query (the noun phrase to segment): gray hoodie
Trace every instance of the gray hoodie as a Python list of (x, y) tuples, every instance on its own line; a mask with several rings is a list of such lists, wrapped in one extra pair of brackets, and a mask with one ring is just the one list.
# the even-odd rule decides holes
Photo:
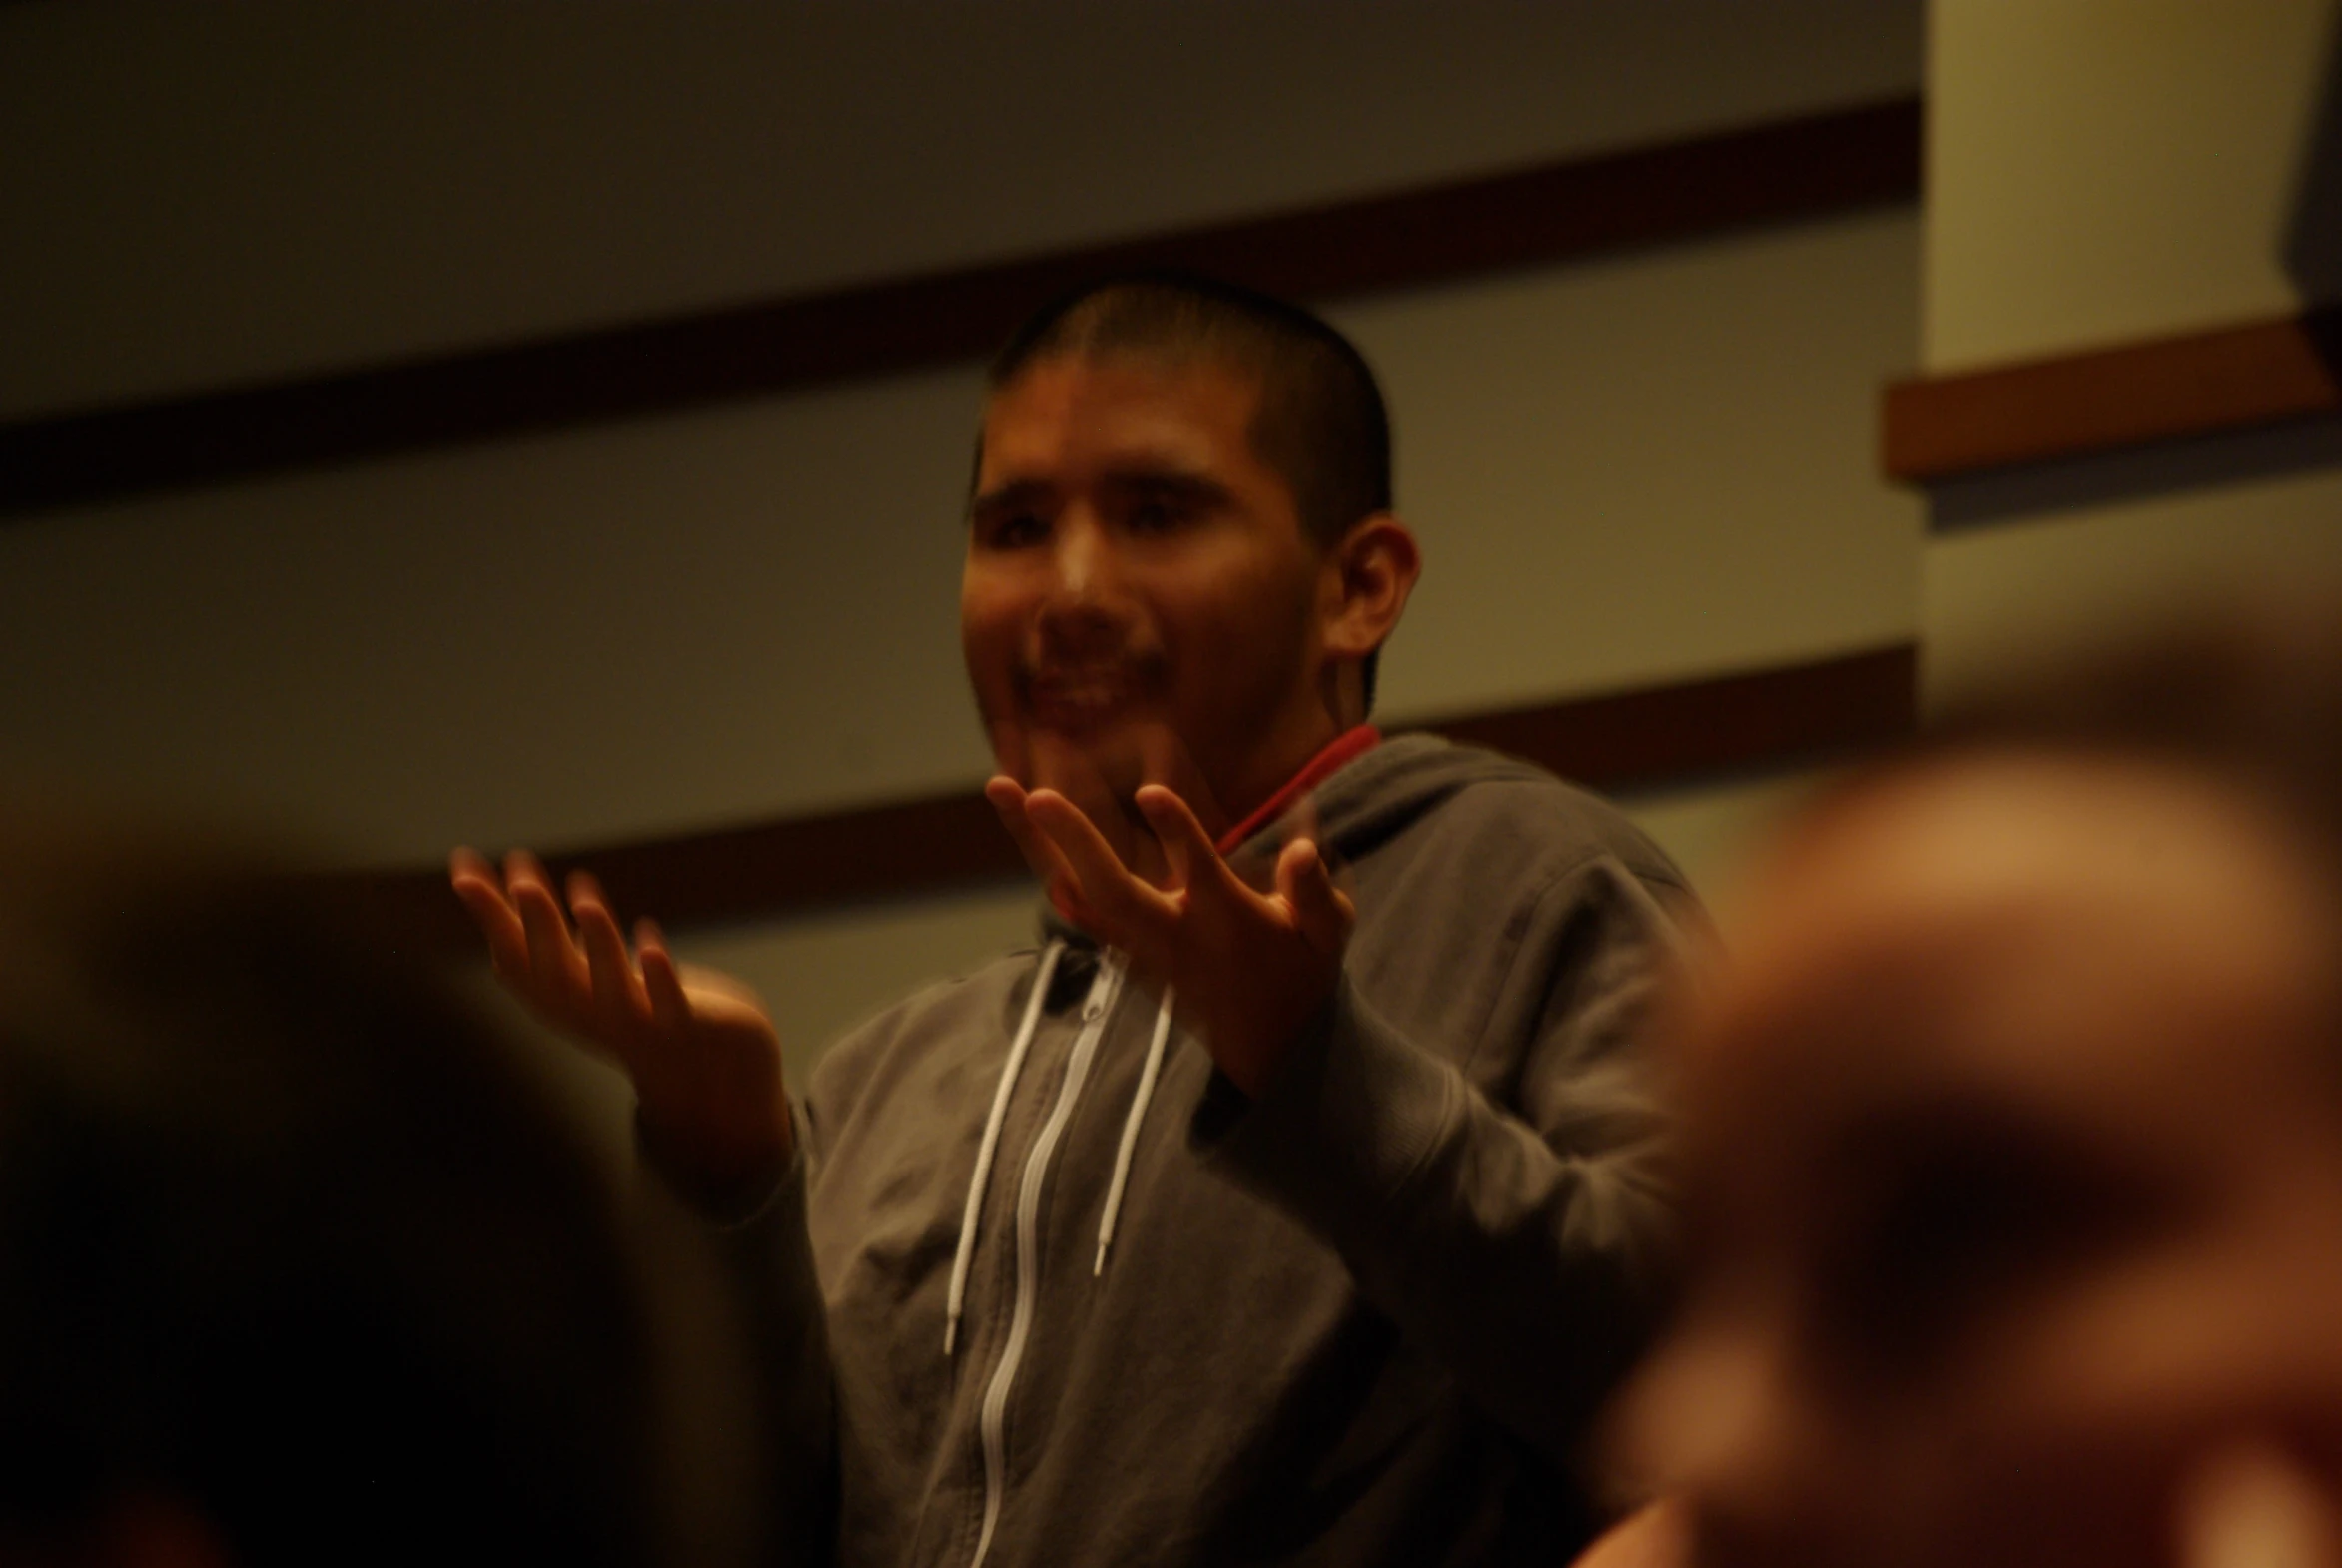
[[(846, 1038), (823, 1060), (802, 1106), (807, 1167), (775, 1220), (803, 1198), (835, 1366), (844, 1564), (1561, 1562), (1588, 1519), (1567, 1471), (1592, 1412), (1640, 1341), (1665, 1270), (1667, 1220), (1654, 1163), (1654, 1120), (1631, 1039), (1692, 906), (1679, 872), (1611, 808), (1525, 764), (1425, 737), (1404, 737), (1351, 761), (1315, 791), (1319, 836), (1348, 875), (1360, 917), (1337, 993), (1260, 1098), (1245, 1100), (1113, 955), (1054, 925), (1043, 944), (916, 995)], [(1273, 854), (1286, 828), (1260, 832), (1239, 854)]]

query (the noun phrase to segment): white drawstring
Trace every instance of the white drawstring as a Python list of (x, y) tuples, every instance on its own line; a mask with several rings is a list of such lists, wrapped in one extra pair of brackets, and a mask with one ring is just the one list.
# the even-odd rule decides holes
[(1161, 1070), (1172, 1022), (1172, 988), (1165, 988), (1148, 1053), (1122, 1135), (1100, 1228), (1094, 1276), (1101, 1276), (1119, 1215), (1139, 1135)]
[[(947, 1357), (955, 1351), (984, 1198), (1009, 1105), (1037, 1029), (1039, 1017), (1066, 943), (1059, 939), (1048, 945), (999, 1080), (982, 1137), (966, 1201), (949, 1285), (944, 1349)], [(1137, 1144), (1160, 1076), (1173, 1022), (1173, 992), (1167, 988), (1160, 1004), (1150, 1046), (1121, 1137), (1099, 1230), (1094, 1276), (1102, 1274), (1124, 1199)]]
[(944, 1350), (948, 1358), (953, 1352), (964, 1305), (967, 1283), (984, 1195), (1010, 1101), (1037, 1027), (1038, 1020), (1066, 943), (1054, 939), (1045, 950), (1029, 999), (1000, 1078), (981, 1141), (972, 1181), (966, 1199), (947, 1300), (947, 1321)]

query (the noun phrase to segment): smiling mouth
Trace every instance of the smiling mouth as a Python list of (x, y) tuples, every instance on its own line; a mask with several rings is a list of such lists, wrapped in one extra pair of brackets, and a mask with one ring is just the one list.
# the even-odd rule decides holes
[(1027, 673), (1023, 681), (1025, 706), (1035, 723), (1045, 728), (1073, 733), (1096, 729), (1113, 721), (1135, 705), (1142, 691), (1134, 671), (1120, 665), (1108, 667), (1058, 668)]

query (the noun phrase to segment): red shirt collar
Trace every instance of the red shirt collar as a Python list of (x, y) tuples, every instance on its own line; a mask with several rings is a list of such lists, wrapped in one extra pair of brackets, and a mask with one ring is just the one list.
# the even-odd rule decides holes
[(1374, 748), (1382, 738), (1373, 724), (1360, 724), (1332, 740), (1294, 775), (1289, 781), (1220, 837), (1216, 847), (1223, 856), (1231, 853), (1245, 840), (1278, 817), (1302, 797), (1348, 763)]

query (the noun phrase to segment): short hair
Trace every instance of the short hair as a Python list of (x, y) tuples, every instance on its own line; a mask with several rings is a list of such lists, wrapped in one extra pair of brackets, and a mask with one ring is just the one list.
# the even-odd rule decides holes
[(1261, 399), (1249, 432), (1255, 454), (1290, 486), (1303, 528), (1322, 545), (1336, 542), (1362, 517), (1391, 508), (1391, 444), (1387, 410), (1373, 371), (1353, 343), (1326, 322), (1297, 306), (1224, 282), (1170, 272), (1111, 279), (1076, 291), (1047, 305), (1020, 328), (989, 367), (988, 390), (1000, 390), (1037, 362), (1065, 356), (1095, 357), (1122, 353), (1210, 359), (1256, 379)]
[[(1356, 346), (1330, 324), (1298, 306), (1222, 281), (1177, 272), (1149, 272), (1086, 285), (1046, 305), (1023, 325), (991, 362), (986, 390), (996, 393), (1037, 363), (1058, 358), (1132, 354), (1169, 359), (1203, 358), (1255, 380), (1260, 399), (1247, 433), (1255, 455), (1288, 484), (1302, 528), (1321, 548), (1334, 546), (1359, 520), (1392, 507), (1392, 444), (1387, 408), (1374, 373)], [(1377, 653), (1363, 664), (1365, 695), (1371, 706)]]
[(1927, 754), (1993, 747), (2096, 753), (2172, 764), (2215, 777), (2279, 810), (2342, 865), (2342, 598), (2314, 590), (2302, 601), (2215, 605), (2142, 635), (2107, 643), (2065, 663), (1957, 697), (1936, 714), (1913, 750)]
[(295, 880), (169, 835), (86, 827), (13, 809), (0, 824), (0, 1546), (70, 1542), (120, 1504), (151, 1493), (196, 1511), (241, 1563), (538, 1560), (624, 1566), (652, 1562), (658, 1536), (652, 1364), (636, 1273), (596, 1164), (504, 1040), (437, 984), (379, 958)]
[(1810, 802), (1807, 816), (1824, 815), (1833, 800), (1860, 793), (1870, 782), (1979, 753), (2033, 753), (2148, 765), (2190, 774), (2265, 818), (2294, 851), (2300, 871), (2334, 917), (2322, 1001), (2328, 1023), (2327, 1064), (2342, 1074), (2342, 598), (2314, 587), (2301, 599), (2216, 604), (2154, 629), (2101, 644), (2077, 657), (1959, 694), (1933, 716), (1924, 732)]

